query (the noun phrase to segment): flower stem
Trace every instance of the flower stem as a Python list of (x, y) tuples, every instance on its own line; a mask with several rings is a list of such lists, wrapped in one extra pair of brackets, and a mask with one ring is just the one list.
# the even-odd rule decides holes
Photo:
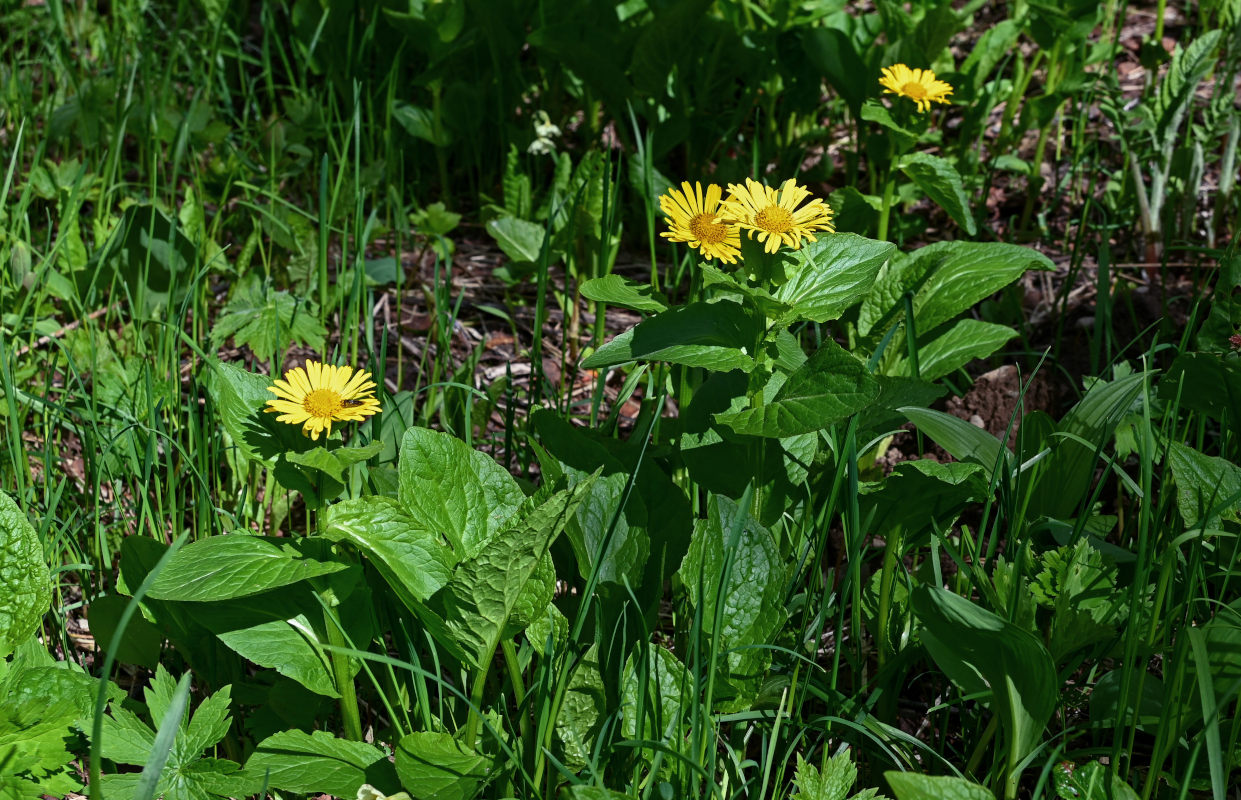
[(879, 217), (877, 239), (886, 241), (888, 237), (890, 208), (892, 204), (894, 188), (894, 181), (891, 167), (885, 172), (882, 200), (882, 205)]

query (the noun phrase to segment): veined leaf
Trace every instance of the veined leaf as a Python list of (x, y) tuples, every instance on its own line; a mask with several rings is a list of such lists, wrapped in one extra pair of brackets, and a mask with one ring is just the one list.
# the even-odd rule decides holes
[(238, 345), (246, 344), (261, 358), (265, 359), (283, 351), (289, 344), (303, 344), (316, 351), (322, 351), (327, 331), (319, 320), (317, 306), (309, 300), (300, 300), (288, 292), (264, 286), (257, 275), (250, 275), (237, 286), (211, 331), (212, 348), (218, 348), (231, 337)]
[(362, 784), (394, 785), (395, 777), (387, 781), (374, 776), (377, 767), (386, 772), (388, 766), (382, 750), (369, 744), (339, 739), (323, 731), (315, 731), (311, 735), (297, 729), (276, 733), (261, 742), (245, 764), (245, 771), (252, 776), (268, 776), (270, 788), (305, 794), (326, 793), (341, 797), (354, 797)]
[(322, 534), (335, 541), (349, 541), (368, 555), (394, 591), (408, 596), (415, 601), (426, 601), (450, 580), (456, 559), (439, 534), (419, 525), (394, 498), (372, 496), (341, 501), (326, 508)]
[(401, 787), (417, 798), (433, 798), (437, 800), (472, 800), (489, 776), (492, 758), (488, 755), (470, 750), (449, 734), (432, 731), (410, 733), (401, 739), (395, 750), (395, 766)]
[(640, 283), (618, 275), (609, 275), (588, 280), (580, 285), (581, 294), (588, 299), (646, 313), (658, 313), (667, 310), (666, 300), (648, 284)]
[(157, 577), (147, 596), (153, 599), (204, 602), (248, 596), (309, 578), (337, 572), (346, 568), (345, 564), (319, 561), (299, 555), (288, 545), (281, 547), (273, 540), (240, 532), (227, 535), (213, 536), (185, 545), (176, 553)]
[(43, 548), (37, 533), (22, 510), (8, 494), (0, 491), (0, 593), (4, 598), (0, 605), (0, 659), (12, 652), (18, 644), (33, 633), (51, 604), (51, 575), (46, 563)]
[[(961, 319), (947, 331), (919, 348), (919, 379), (933, 381), (946, 375), (978, 358), (986, 358), (1018, 334), (1010, 328), (1005, 326), (972, 319)], [(893, 362), (887, 371), (896, 376), (911, 376), (912, 368), (906, 356)]]
[(897, 253), (894, 245), (849, 233), (819, 235), (817, 241), (807, 244), (794, 254), (795, 265), (790, 267), (788, 280), (774, 291), (774, 298), (793, 307), (790, 318), (821, 323), (834, 320), (869, 293), (882, 265)]
[(995, 795), (986, 788), (961, 778), (949, 776), (929, 776), (908, 772), (889, 771), (884, 774), (898, 800), (927, 800), (932, 797), (936, 800), (995, 800)]
[(825, 339), (819, 350), (803, 365), (791, 374), (772, 400), (758, 407), (716, 414), (715, 420), (738, 433), (773, 438), (780, 438), (819, 431), (864, 408), (879, 395), (879, 385), (864, 364), (830, 339)]
[(524, 517), (486, 542), (478, 553), (458, 566), (452, 579), (432, 601), (438, 602), (448, 632), (462, 648), (470, 663), (476, 668), (492, 657), (509, 627), (510, 619), (518, 609), (523, 594), (556, 536), (561, 532), (575, 511), (582, 495), (590, 488), (592, 480), (583, 480), (571, 489), (557, 492), (540, 504), (529, 509)]

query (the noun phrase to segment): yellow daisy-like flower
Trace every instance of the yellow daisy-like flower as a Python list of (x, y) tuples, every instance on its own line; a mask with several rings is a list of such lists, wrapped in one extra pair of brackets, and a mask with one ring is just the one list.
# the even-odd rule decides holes
[(931, 102), (948, 103), (948, 98), (953, 92), (952, 86), (945, 81), (937, 80), (934, 72), (928, 69), (912, 69), (902, 63), (883, 68), (880, 83), (884, 87), (884, 92), (906, 97), (914, 101), (919, 112), (929, 111)]
[(717, 258), (728, 264), (734, 264), (739, 254), (740, 242), (738, 226), (721, 221), (720, 215), (721, 187), (715, 184), (709, 184), (704, 198), (701, 185), (696, 181), (691, 188), (690, 182), (684, 181), (681, 190), (671, 189), (659, 198), (659, 205), (666, 217), (670, 230), (660, 234), (672, 240), (686, 243), (692, 248), (699, 249), (702, 255), (709, 259)]
[(323, 431), (330, 436), (332, 421), (361, 421), (380, 410), (379, 402), (372, 393), (376, 385), (371, 379), (371, 374), (346, 366), (335, 366), (308, 360), (305, 365), (287, 371), (283, 380), (276, 378), (268, 389), (279, 398), (268, 401), (266, 411), (279, 414), (277, 421), (303, 425), (303, 433), (315, 441)]
[(724, 203), (726, 218), (748, 231), (751, 238), (757, 237), (767, 253), (775, 253), (782, 242), (793, 249), (800, 249), (803, 240), (817, 241), (813, 231), (834, 232), (833, 212), (825, 202), (817, 198), (803, 206), (798, 207), (811, 193), (788, 178), (778, 191), (747, 177), (745, 186), (729, 184), (730, 196)]

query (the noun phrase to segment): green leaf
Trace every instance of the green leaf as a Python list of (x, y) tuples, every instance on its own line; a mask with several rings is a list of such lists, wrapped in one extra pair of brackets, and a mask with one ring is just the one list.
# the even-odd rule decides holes
[(1176, 134), (1193, 97), (1198, 85), (1215, 64), (1216, 60), (1212, 55), (1222, 35), (1222, 30), (1208, 30), (1184, 49), (1177, 47), (1164, 79), (1159, 82), (1159, 90), (1153, 106), (1153, 112), (1157, 120), (1156, 127), (1156, 139), (1161, 143)]
[(372, 496), (341, 501), (325, 508), (321, 534), (334, 541), (349, 541), (368, 555), (395, 592), (418, 601), (425, 601), (450, 581), (456, 559), (438, 534), (418, 524), (394, 498)]
[[(724, 656), (728, 677), (736, 695), (727, 707), (733, 711), (745, 708), (758, 689), (770, 659), (770, 650), (755, 646), (767, 644), (783, 624), (785, 614), (782, 602), (785, 583), (784, 568), (773, 535), (749, 516), (748, 512), (726, 497), (711, 495), (708, 501), (707, 519), (698, 521), (688, 551), (678, 571), (678, 576), (695, 608), (701, 615), (703, 631), (712, 636), (715, 649)], [(719, 631), (714, 628), (721, 601), (724, 605)], [(726, 563), (729, 567), (725, 583)]]
[(315, 351), (322, 351), (327, 331), (319, 320), (317, 307), (312, 301), (296, 298), (287, 291), (277, 291), (265, 286), (255, 273), (240, 281), (234, 290), (229, 301), (217, 319), (211, 331), (212, 348), (217, 349), (231, 337), (239, 345), (246, 345), (263, 360), (284, 351), (291, 344), (302, 344)]
[(437, 147), (446, 147), (452, 143), (452, 136), (442, 125), (437, 125), (434, 114), (428, 109), (403, 102), (398, 102), (392, 108), (392, 117), (412, 136), (432, 144)]
[[(797, 791), (789, 800), (845, 800), (857, 779), (857, 769), (851, 760), (849, 752), (845, 751), (835, 756), (826, 759), (822, 773), (813, 765), (807, 761), (798, 752), (794, 780)], [(866, 796), (873, 798), (875, 791), (871, 790)], [(860, 800), (863, 794), (854, 796)]]
[(903, 298), (906, 292), (914, 292), (913, 305), (917, 331), (921, 335), (950, 320), (1014, 281), (1029, 269), (1051, 269), (1055, 266), (1047, 257), (1030, 248), (1000, 243), (981, 243), (959, 240), (935, 243), (892, 260), (875, 281), (873, 290), (862, 303), (858, 322), (859, 332), (863, 335), (883, 331), (904, 312)]
[(904, 155), (899, 164), (900, 169), (934, 202), (946, 211), (959, 226), (970, 236), (976, 235), (977, 228), (960, 175), (948, 160), (921, 152)]
[(272, 379), (211, 358), (208, 385), (225, 431), (242, 456), (247, 460), (272, 468), (276, 466), (278, 458), (286, 453), (310, 449), (311, 441), (295, 426), (276, 422), (276, 415), (264, 411), (265, 403), (277, 397), (267, 389), (272, 386)]
[(582, 481), (572, 489), (557, 492), (533, 508), (512, 527), (498, 533), (484, 545), (477, 555), (459, 564), (452, 579), (434, 599), (439, 603), (447, 629), (475, 668), (492, 658), (503, 636), (510, 633), (510, 619), (518, 609), (523, 594), (547, 553), (551, 543), (571, 518), (581, 497), (589, 489), (591, 481)]
[(402, 738), (395, 750), (395, 767), (402, 787), (420, 800), (471, 800), (488, 780), (492, 758), (470, 750), (447, 733), (424, 731), (409, 734)]
[(1015, 782), (1021, 760), (1039, 746), (1043, 732), (1056, 706), (1060, 685), (1052, 659), (1040, 641), (1031, 634), (948, 590), (919, 586), (913, 593), (913, 607), (924, 628), (919, 637), (936, 663), (966, 693), (978, 691), (980, 683), (989, 689), (994, 709), (1007, 738), (1010, 773), (1007, 780)]
[[(963, 319), (954, 324), (950, 329), (918, 349), (919, 363), (919, 377), (923, 380), (932, 381), (949, 374), (976, 359), (989, 356), (1018, 334), (1007, 326), (970, 319)], [(887, 370), (889, 374), (900, 376), (911, 376), (912, 369), (907, 357), (900, 357), (891, 363)]]
[(586, 369), (597, 369), (637, 360), (662, 361), (720, 371), (739, 369), (750, 371), (754, 366), (753, 351), (760, 333), (759, 323), (738, 304), (726, 301), (714, 303), (697, 302), (663, 312), (614, 337), (581, 363)]
[(1097, 761), (1093, 761), (1086, 764), (1075, 766), (1070, 762), (1063, 762), (1052, 769), (1057, 795), (1061, 800), (1139, 800), (1139, 796), (1134, 789), (1118, 777), (1114, 777), (1111, 769)]
[[(1220, 421), (1241, 406), (1241, 362), (1234, 359), (1223, 359), (1211, 353), (1182, 353), (1175, 358), (1166, 375), (1159, 383), (1158, 396), (1161, 400), (1178, 402), (1182, 409), (1197, 411)], [(1227, 329), (1234, 329), (1230, 322)]]
[(858, 76), (865, 75), (869, 72), (847, 32), (833, 27), (803, 26), (799, 28), (801, 45), (810, 63), (822, 73), (826, 79), (845, 101), (854, 117), (858, 115), (868, 92), (865, 82), (858, 80)]
[(618, 275), (608, 275), (603, 277), (591, 279), (582, 283), (580, 287), (581, 294), (588, 299), (646, 313), (658, 313), (667, 310), (667, 303), (665, 298), (648, 284), (641, 283)]
[(685, 667), (670, 650), (652, 643), (642, 647), (631, 655), (625, 666), (621, 702), (622, 729), (626, 738), (660, 741), (677, 737), (689, 714), (693, 713), (692, 682)]
[(1074, 517), (1079, 504), (1091, 489), (1093, 472), (1096, 462), (1096, 444), (1106, 446), (1110, 441), (1120, 420), (1135, 409), (1141, 395), (1146, 373), (1135, 373), (1109, 381), (1097, 380), (1077, 404), (1065, 415), (1058, 426), (1058, 432), (1072, 434), (1075, 438), (1052, 435), (1052, 451), (1038, 466), (1038, 478), (1029, 502), (1029, 513), (1058, 518)]
[(311, 735), (297, 729), (274, 734), (261, 742), (245, 764), (245, 772), (252, 776), (269, 775), (269, 787), (299, 794), (324, 793), (351, 799), (363, 783), (386, 783), (371, 776), (381, 761), (386, 766), (383, 750), (364, 743), (339, 739), (323, 731), (315, 731)]
[(898, 124), (884, 105), (873, 99), (867, 99), (860, 109), (860, 115), (863, 120), (874, 122), (886, 129), (892, 134), (892, 139), (898, 151), (904, 151), (917, 142), (917, 134)]
[(795, 265), (789, 268), (788, 280), (775, 290), (774, 298), (793, 307), (790, 315), (793, 319), (821, 323), (837, 319), (847, 309), (868, 295), (881, 268), (896, 252), (895, 245), (847, 233), (823, 235), (795, 252)]
[(313, 577), (337, 572), (346, 568), (344, 564), (319, 561), (299, 555), (287, 542), (237, 532), (229, 535), (213, 536), (186, 545), (177, 552), (158, 575), (147, 596), (153, 599), (204, 602), (244, 597)]
[(716, 414), (714, 419), (737, 433), (772, 438), (781, 438), (823, 430), (868, 406), (879, 395), (879, 385), (863, 363), (829, 338), (825, 338), (821, 347), (806, 363), (791, 374), (771, 400), (758, 407)]
[[(118, 661), (154, 669), (159, 660), (159, 656), (164, 637), (159, 628), (138, 613), (131, 617), (121, 640), (115, 642), (115, 656)], [(101, 650), (105, 651), (114, 646), (115, 632), (121, 616), (131, 599), (118, 595), (108, 595), (94, 598), (88, 606), (88, 617), (91, 631)]]
[(1241, 518), (1241, 467), (1225, 459), (1207, 456), (1182, 443), (1169, 441), (1168, 460), (1177, 488), (1177, 508), (1188, 530), (1196, 527), (1219, 528), (1224, 518), (1234, 522)]
[(424, 428), (409, 428), (401, 441), (399, 497), (401, 503), (417, 525), (446, 536), (460, 559), (477, 555), (484, 543), (506, 526), (525, 499), (515, 480), (488, 455), (474, 450), (456, 437)]
[(505, 216), (486, 223), (486, 230), (496, 241), (502, 251), (513, 261), (521, 263), (533, 263), (539, 261), (546, 233), (545, 228), (542, 224), (527, 221), (514, 216)]
[(946, 776), (929, 776), (906, 772), (888, 771), (884, 775), (897, 800), (995, 800), (994, 794), (988, 789), (961, 778)]
[(755, 364), (751, 351), (758, 340), (758, 322), (736, 303), (721, 300), (721, 303), (693, 303), (670, 310), (641, 322), (598, 349), (581, 364), (589, 370), (613, 366), (630, 361), (661, 361), (722, 372), (734, 370), (751, 370)]
[(946, 413), (924, 408), (912, 407), (903, 407), (898, 410), (941, 447), (959, 461), (972, 461), (984, 467), (989, 478), (998, 465), (1002, 469), (1012, 464), (1013, 453), (993, 435), (965, 421)]
[(598, 645), (592, 645), (575, 666), (556, 721), (555, 732), (563, 748), (563, 757), (566, 764), (579, 769), (590, 763), (597, 735), (607, 712), (607, 697), (598, 659)]
[(333, 669), (323, 641), (308, 618), (297, 610), (277, 607), (239, 607), (219, 603), (206, 606), (194, 614), (194, 618), (218, 637), (224, 644), (244, 658), (261, 667), (271, 668), (297, 682), (312, 692), (328, 697), (339, 697)]
[(42, 544), (36, 531), (22, 510), (8, 494), (0, 491), (0, 599), (0, 659), (12, 652), (18, 644), (34, 633), (51, 603), (51, 575), (46, 563)]
[(927, 460), (914, 460), (898, 464), (877, 490), (866, 491), (860, 498), (860, 509), (863, 519), (870, 519), (870, 529), (887, 532), (901, 530), (916, 536), (937, 525), (942, 530), (947, 528), (965, 508), (968, 503), (981, 501), (986, 497), (988, 486), (983, 469), (975, 464), (957, 462), (942, 464)]
[[(189, 277), (199, 260), (197, 247), (164, 212), (152, 205), (136, 204), (127, 208), (104, 246), (95, 252), (85, 270), (78, 273), (80, 283), (90, 281), (96, 291), (107, 292), (114, 276), (120, 279), (129, 297), (135, 298), (147, 316), (152, 316), (160, 309), (182, 300), (191, 282)], [(79, 286), (80, 296), (87, 297), (86, 286)]]

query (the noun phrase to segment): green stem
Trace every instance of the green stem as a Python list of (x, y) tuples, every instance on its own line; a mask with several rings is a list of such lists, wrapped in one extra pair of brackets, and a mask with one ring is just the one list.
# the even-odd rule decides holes
[(471, 688), (470, 703), (467, 722), (465, 744), (473, 752), (476, 748), (478, 731), (481, 721), (480, 709), (483, 701), (486, 683), (492, 659), (485, 659), (477, 671)]
[(892, 169), (890, 168), (885, 172), (882, 200), (882, 205), (879, 218), (877, 239), (886, 241), (888, 237), (889, 223), (889, 216), (893, 198), (894, 184)]

